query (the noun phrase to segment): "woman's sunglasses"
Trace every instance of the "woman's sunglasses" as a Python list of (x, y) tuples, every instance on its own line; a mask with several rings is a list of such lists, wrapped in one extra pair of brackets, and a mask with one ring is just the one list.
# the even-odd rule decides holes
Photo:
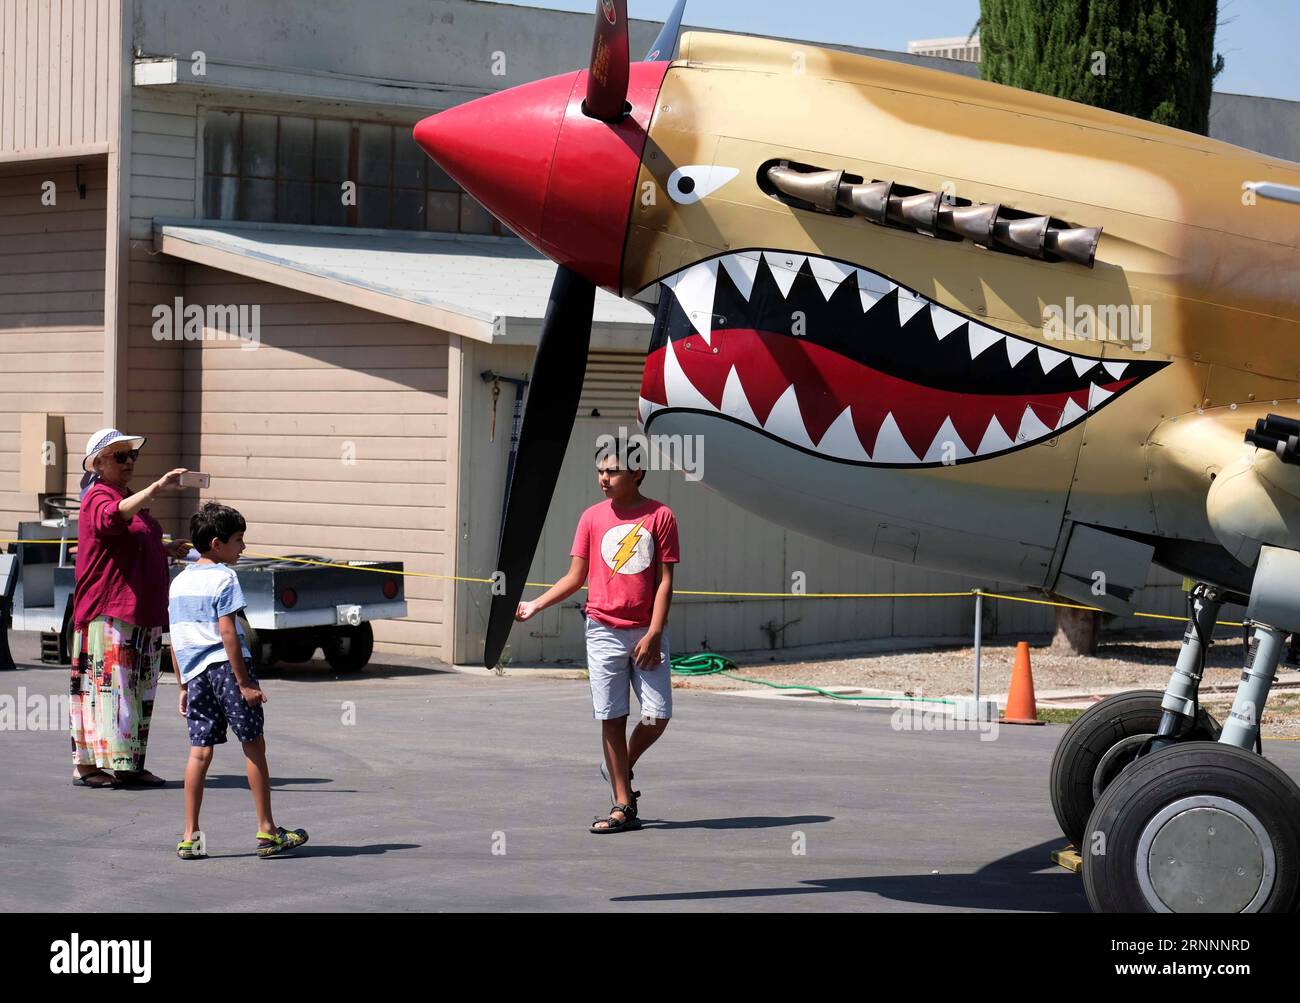
[(137, 459), (140, 453), (140, 449), (137, 448), (125, 451), (117, 451), (110, 454), (118, 464), (123, 464), (129, 460), (133, 461)]

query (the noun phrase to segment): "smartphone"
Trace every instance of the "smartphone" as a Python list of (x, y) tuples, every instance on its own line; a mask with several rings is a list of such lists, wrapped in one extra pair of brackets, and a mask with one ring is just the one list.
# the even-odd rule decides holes
[(211, 474), (195, 471), (187, 471), (179, 477), (179, 484), (181, 487), (206, 489), (210, 486)]

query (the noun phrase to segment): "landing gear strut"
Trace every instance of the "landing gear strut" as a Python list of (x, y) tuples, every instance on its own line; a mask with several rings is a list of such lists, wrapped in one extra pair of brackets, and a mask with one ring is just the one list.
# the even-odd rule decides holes
[(1263, 546), (1247, 610), (1253, 627), (1249, 655), (1232, 709), (1216, 741), (1188, 740), (1187, 723), (1200, 721), (1198, 690), (1210, 631), (1222, 599), (1207, 585), (1194, 590), (1192, 614), (1177, 665), (1161, 701), (1161, 714), (1155, 737), (1109, 780), (1090, 814), (1080, 846), (1085, 887), (1091, 905), (1096, 911), (1207, 912), (1290, 912), (1300, 906), (1300, 787), (1282, 770), (1258, 754), (1260, 718), (1289, 632), (1300, 630), (1299, 552)]
[(1218, 723), (1199, 705), (1198, 692), (1215, 621), (1223, 602), (1221, 591), (1210, 585), (1198, 584), (1189, 597), (1189, 620), (1173, 675), (1164, 694), (1153, 690), (1115, 694), (1090, 708), (1073, 722), (1058, 746), (1051, 768), (1051, 796), (1053, 808), (1063, 832), (1076, 847), (1082, 847), (1089, 817), (1104, 790), (1127, 767), (1152, 749), (1183, 741), (1215, 741), (1221, 733)]

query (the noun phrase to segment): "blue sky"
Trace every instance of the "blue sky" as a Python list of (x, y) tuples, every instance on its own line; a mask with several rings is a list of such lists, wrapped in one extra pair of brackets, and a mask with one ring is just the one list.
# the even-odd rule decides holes
[[(919, 0), (901, 4), (870, 0), (806, 0), (795, 5), (787, 0), (689, 0), (686, 19), (690, 25), (747, 31), (875, 48), (905, 50), (908, 40), (967, 34), (978, 19), (979, 0)], [(1215, 90), (1300, 101), (1300, 70), (1297, 66), (1297, 46), (1300, 42), (1300, 0), (1221, 0), (1216, 47), (1226, 58), (1225, 72), (1216, 80)], [(663, 20), (676, 0), (629, 0), (629, 13), (636, 18)], [(517, 5), (594, 12), (595, 0), (508, 0)]]

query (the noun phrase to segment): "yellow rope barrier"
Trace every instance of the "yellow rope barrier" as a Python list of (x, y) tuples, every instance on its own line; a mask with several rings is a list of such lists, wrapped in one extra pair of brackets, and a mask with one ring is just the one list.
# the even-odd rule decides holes
[[(944, 598), (970, 597), (979, 591), (987, 598), (1046, 606), (1104, 612), (1096, 607), (978, 590), (955, 592), (857, 593), (810, 593), (717, 591), (674, 589), (674, 596), (728, 597), (739, 598), (766, 598), (788, 600), (817, 599)], [(312, 566), (329, 567), (411, 577), (492, 585), (494, 579), (376, 568), (356, 564), (319, 561), (312, 559), (245, 551), (250, 556)], [(1187, 618), (1174, 615), (1136, 612), (1130, 615), (1135, 617), (1184, 622)], [(24, 540), (0, 539), (0, 544), (61, 544), (64, 540)], [(556, 583), (526, 582), (527, 587), (549, 588)], [(1216, 621), (1216, 625), (1238, 627), (1244, 624), (1236, 621)], [(69, 538), (68, 543), (76, 543), (75, 538)]]

